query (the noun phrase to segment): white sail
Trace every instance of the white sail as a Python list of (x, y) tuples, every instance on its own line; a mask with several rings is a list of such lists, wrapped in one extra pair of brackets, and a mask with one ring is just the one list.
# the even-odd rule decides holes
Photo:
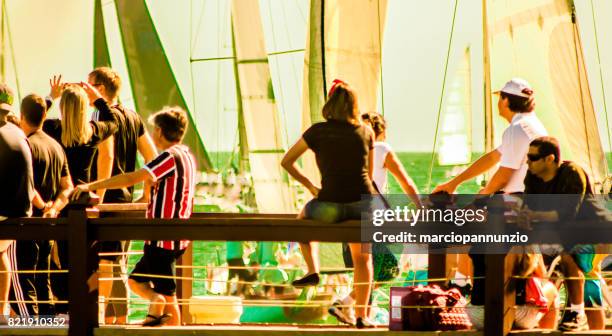
[(572, 2), (567, 0), (547, 0), (513, 1), (492, 0), (487, 3), (488, 30), (490, 38), (492, 88), (500, 88), (504, 82), (513, 77), (522, 77), (529, 81), (534, 88), (536, 96), (536, 112), (547, 128), (549, 133), (559, 139), (562, 149), (562, 158), (575, 161), (588, 171), (594, 183), (601, 183), (607, 172), (606, 162), (600, 138), (583, 57), (583, 52)]
[[(334, 79), (340, 79), (348, 83), (357, 93), (360, 111), (374, 111), (377, 107), (377, 97), (380, 80), (382, 43), (387, 9), (387, 0), (311, 0), (309, 26), (304, 65), (302, 128), (306, 129), (312, 124), (322, 120), (321, 110), (331, 83)], [(313, 159), (310, 155), (304, 161), (305, 171), (313, 178), (319, 174)]]
[(440, 130), (440, 146), (438, 150), (438, 165), (457, 165), (466, 164), (471, 161), (472, 144), (471, 140), (472, 138), (471, 119), (472, 115), (471, 84), (471, 55), (469, 47), (464, 51), (462, 60), (449, 84), (449, 91), (446, 97), (446, 102), (442, 119), (442, 126)]
[(261, 19), (258, 0), (233, 0), (232, 5), (232, 19), (238, 84), (249, 152), (249, 163), (254, 185), (258, 211), (265, 213), (295, 213), (295, 200), (286, 175), (282, 170), (280, 163), (285, 151), (282, 138), (282, 124), (275, 104)]

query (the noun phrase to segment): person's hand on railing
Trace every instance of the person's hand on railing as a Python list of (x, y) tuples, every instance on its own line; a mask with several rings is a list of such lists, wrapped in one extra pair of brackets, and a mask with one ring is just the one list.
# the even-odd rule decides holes
[(531, 230), (533, 229), (531, 225), (531, 223), (533, 219), (533, 211), (531, 210), (526, 206), (522, 208), (518, 208), (512, 209), (517, 213), (516, 220), (516, 225), (521, 229), (527, 230)]
[(437, 186), (433, 189), (432, 194), (437, 193), (445, 192), (449, 194), (453, 194), (455, 191), (457, 187), (457, 186), (452, 180), (441, 184)]
[(86, 193), (90, 191), (90, 184), (82, 184), (77, 186), (76, 186), (71, 193), (69, 197), (70, 201), (75, 201), (79, 198), (82, 193)]
[(42, 217), (45, 218), (57, 218), (58, 216), (58, 212), (55, 208), (55, 207), (52, 206), (46, 210), (43, 214)]

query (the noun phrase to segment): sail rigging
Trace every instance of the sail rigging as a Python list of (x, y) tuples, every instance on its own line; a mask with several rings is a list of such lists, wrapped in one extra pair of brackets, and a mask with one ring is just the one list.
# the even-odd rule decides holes
[[(178, 85), (177, 81), (151, 17), (145, 0), (132, 1), (128, 0), (116, 0), (117, 16), (125, 52), (125, 57), (133, 89), (136, 108), (141, 116), (147, 117), (165, 106), (178, 106), (187, 111), (190, 110)], [(184, 141), (191, 148), (194, 153), (200, 169), (210, 171), (213, 167), (192, 115), (189, 113), (189, 126)]]
[(471, 125), (472, 121), (471, 80), (471, 55), (470, 48), (466, 47), (461, 62), (449, 84), (449, 90), (442, 119), (440, 134), (440, 144), (438, 152), (438, 165), (460, 165), (470, 163), (472, 151), (472, 132)]
[[(551, 135), (557, 137), (561, 143), (563, 158), (575, 161), (587, 171), (595, 183), (601, 183), (608, 172), (598, 128), (584, 61), (583, 53), (573, 1), (561, 0), (534, 0), (526, 2), (490, 1), (487, 8), (487, 16), (491, 47), (491, 79), (493, 87), (500, 87), (508, 78), (519, 77), (527, 79), (536, 90), (536, 111)], [(496, 126), (501, 126), (498, 117)]]
[[(311, 0), (309, 27), (304, 64), (304, 73), (302, 119), (302, 129), (304, 130), (314, 123), (322, 121), (321, 110), (327, 96), (327, 89), (332, 81), (337, 78), (347, 82), (358, 94), (360, 111), (375, 111), (378, 106), (378, 97), (380, 80), (382, 44), (387, 10), (387, 0), (339, 0), (335, 1), (323, 0)], [(306, 156), (303, 161), (305, 171), (313, 178), (319, 176), (313, 156)]]
[(246, 132), (246, 141), (248, 148), (249, 164), (254, 186), (258, 210), (265, 213), (282, 212), (291, 213), (295, 212), (295, 199), (287, 177), (280, 165), (285, 150), (282, 139), (282, 127), (274, 97), (260, 13), (259, 5), (257, 0), (233, 0), (232, 5), (232, 29), (234, 38), (235, 62), (237, 71), (236, 78), (240, 94), (239, 100), (241, 109), (240, 113), (243, 120), (242, 124)]

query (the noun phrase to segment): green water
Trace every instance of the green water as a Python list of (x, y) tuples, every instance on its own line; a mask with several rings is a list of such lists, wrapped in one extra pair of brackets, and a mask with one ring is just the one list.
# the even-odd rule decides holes
[[(431, 158), (431, 154), (425, 153), (407, 153), (406, 152), (397, 154), (407, 172), (415, 182), (421, 193), (425, 193), (429, 177)], [(218, 265), (225, 263), (226, 244), (223, 242), (205, 242), (199, 241), (194, 243), (193, 266)], [(435, 164), (432, 170), (431, 179), (430, 190), (438, 184), (448, 180), (451, 171), (454, 167), (442, 167)], [(196, 268), (193, 273), (195, 280), (193, 283), (193, 295), (206, 295), (205, 283), (202, 280), (206, 278), (206, 270), (202, 268)], [(211, 158), (217, 167), (229, 167), (231, 162), (232, 157), (230, 153), (212, 153)], [(131, 312), (130, 317), (130, 321), (137, 321), (144, 318), (147, 306), (143, 304), (133, 304), (130, 306)], [(469, 181), (459, 187), (457, 192), (462, 193), (476, 193), (480, 188), (479, 184), (473, 181)], [(397, 183), (393, 178), (389, 178), (389, 193), (401, 193), (401, 189)], [(131, 248), (133, 250), (142, 250), (142, 241), (133, 241)], [(129, 257), (130, 270), (141, 256), (133, 255)], [(607, 158), (608, 166), (612, 168), (612, 154), (608, 153)], [(275, 310), (270, 312), (271, 315), (278, 314), (280, 309), (265, 308)], [(479, 157), (480, 153), (473, 153), (472, 161)], [(233, 164), (237, 165), (237, 157), (234, 157)], [(326, 256), (321, 256), (322, 260)], [(251, 309), (260, 309), (258, 308), (248, 308)], [(271, 322), (280, 322), (278, 321), (268, 321)]]

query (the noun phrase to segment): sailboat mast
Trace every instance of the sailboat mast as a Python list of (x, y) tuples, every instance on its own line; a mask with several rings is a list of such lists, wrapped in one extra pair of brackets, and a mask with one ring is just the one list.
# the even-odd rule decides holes
[(491, 83), (490, 49), (490, 44), (488, 28), (487, 11), (487, 0), (482, 0), (483, 44), (483, 58), (484, 90), (484, 118), (485, 122), (484, 129), (485, 129), (484, 136), (485, 152), (489, 152), (493, 149), (494, 135), (492, 106)]
[(6, 53), (5, 32), (5, 1), (7, 0), (2, 0), (0, 7), (0, 82), (6, 82), (6, 70), (5, 57)]
[(239, 147), (239, 172), (247, 172), (249, 167), (249, 153), (247, 137), (244, 119), (244, 114), (242, 100), (242, 94), (238, 67), (235, 36), (233, 24), (231, 26), (232, 45), (233, 65), (235, 81), (237, 100), (238, 127)]

